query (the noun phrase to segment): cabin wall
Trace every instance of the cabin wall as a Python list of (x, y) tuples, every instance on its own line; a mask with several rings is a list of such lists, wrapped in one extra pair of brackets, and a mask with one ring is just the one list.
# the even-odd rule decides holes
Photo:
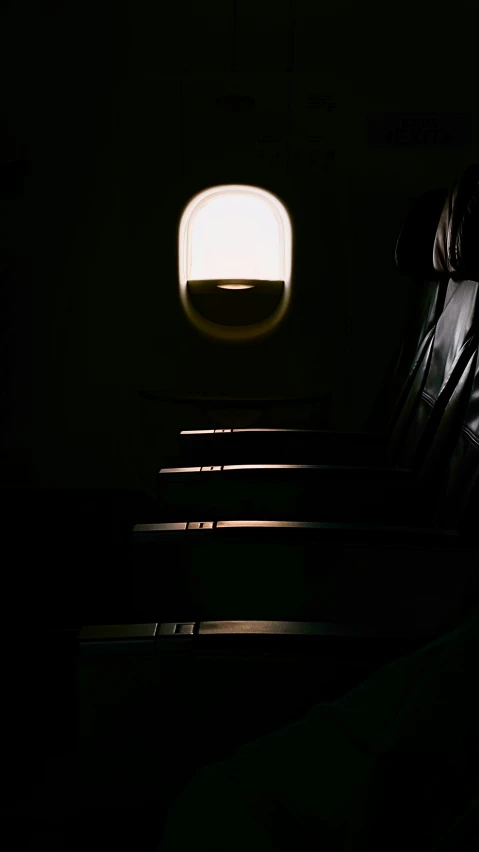
[[(137, 391), (150, 388), (166, 400), (189, 395), (296, 396), (332, 395), (317, 411), (318, 424), (341, 429), (362, 429), (401, 337), (411, 284), (397, 275), (393, 249), (403, 218), (417, 196), (435, 186), (450, 185), (477, 155), (478, 115), (474, 74), (467, 75), (470, 3), (459, 4), (464, 15), (428, 17), (415, 3), (393, 22), (351, 2), (214, 2), (173, 4), (167, 22), (158, 4), (134, 3), (127, 9), (87, 11), (82, 3), (46, 3), (30, 9), (16, 3), (4, 12), (2, 60), (13, 84), (4, 96), (2, 164), (18, 160), (26, 164), (17, 192), (4, 199), (6, 253), (15, 267), (8, 416), (3, 423), (2, 458), (5, 477), (18, 484), (151, 487), (163, 453), (177, 428), (195, 428), (195, 411), (170, 401), (154, 402), (143, 400)], [(289, 208), (293, 225), (293, 299), (287, 319), (274, 335), (259, 343), (233, 347), (204, 339), (187, 323), (178, 296), (177, 235), (181, 211), (195, 192), (222, 182), (256, 184), (277, 194)], [(467, 133), (446, 144), (441, 136), (371, 138), (368, 130), (377, 115), (415, 112), (456, 114), (471, 125)], [(244, 109), (234, 112), (234, 94), (242, 96)]]

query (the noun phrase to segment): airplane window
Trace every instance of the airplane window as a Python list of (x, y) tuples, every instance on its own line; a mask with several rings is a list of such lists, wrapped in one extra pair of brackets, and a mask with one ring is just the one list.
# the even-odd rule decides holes
[(240, 339), (255, 336), (271, 329), (284, 314), (288, 304), (291, 279), (292, 234), (290, 218), (284, 205), (276, 196), (258, 187), (237, 185), (215, 186), (195, 196), (184, 209), (179, 230), (180, 295), (189, 318), (204, 331), (218, 337)]
[(272, 210), (264, 200), (247, 195), (224, 194), (209, 200), (195, 213), (190, 232), (191, 249), (189, 279), (251, 279), (276, 280), (282, 278), (281, 264), (280, 225)]

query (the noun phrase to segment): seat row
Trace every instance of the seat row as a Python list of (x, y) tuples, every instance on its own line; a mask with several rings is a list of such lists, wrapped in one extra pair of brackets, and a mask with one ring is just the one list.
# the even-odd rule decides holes
[[(135, 605), (142, 620), (252, 619), (333, 620), (382, 623), (391, 621), (450, 625), (466, 607), (476, 585), (477, 545), (474, 537), (479, 467), (479, 371), (477, 361), (478, 339), (479, 249), (478, 231), (479, 167), (471, 166), (444, 198), (439, 192), (427, 196), (409, 218), (400, 235), (396, 251), (397, 264), (422, 282), (427, 298), (423, 297), (417, 342), (388, 436), (380, 438), (314, 431), (244, 430), (182, 434), (185, 450), (175, 466), (160, 468), (158, 523), (137, 523), (132, 532), (132, 575), (135, 579)], [(148, 612), (153, 599), (163, 608)]]

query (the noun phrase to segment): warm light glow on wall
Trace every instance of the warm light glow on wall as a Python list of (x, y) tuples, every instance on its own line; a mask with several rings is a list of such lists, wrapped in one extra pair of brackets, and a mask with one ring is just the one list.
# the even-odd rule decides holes
[(245, 279), (276, 280), (282, 279), (281, 263), (280, 224), (269, 206), (262, 199), (247, 195), (224, 194), (207, 201), (194, 213), (190, 227), (190, 266), (187, 279)]

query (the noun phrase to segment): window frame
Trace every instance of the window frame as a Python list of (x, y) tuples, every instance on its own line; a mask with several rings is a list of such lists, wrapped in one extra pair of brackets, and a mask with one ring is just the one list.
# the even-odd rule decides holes
[[(184, 208), (180, 219), (178, 236), (179, 285), (181, 302), (190, 321), (201, 331), (207, 335), (226, 340), (243, 340), (260, 337), (271, 332), (285, 316), (290, 300), (292, 261), (293, 231), (291, 217), (284, 203), (274, 194), (260, 187), (250, 185), (232, 184), (224, 184), (211, 187), (193, 196)], [(273, 213), (278, 224), (280, 249), (280, 271), (284, 286), (283, 298), (277, 309), (267, 318), (251, 326), (233, 327), (222, 326), (211, 322), (198, 313), (192, 305), (187, 290), (188, 274), (191, 268), (191, 237), (195, 216), (201, 209), (216, 198), (224, 195), (238, 195), (249, 196), (261, 199)]]

